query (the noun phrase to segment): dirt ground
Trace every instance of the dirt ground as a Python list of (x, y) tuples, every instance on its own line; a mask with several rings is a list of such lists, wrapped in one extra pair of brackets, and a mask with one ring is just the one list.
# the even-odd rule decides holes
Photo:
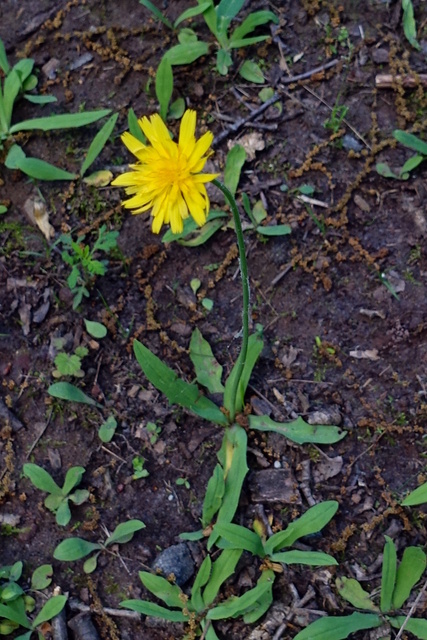
[[(334, 593), (334, 576), (362, 576), (369, 588), (378, 587), (384, 534), (391, 535), (398, 548), (426, 544), (426, 510), (401, 508), (400, 500), (426, 478), (427, 372), (426, 162), (405, 181), (379, 177), (374, 165), (384, 161), (397, 171), (412, 154), (390, 136), (397, 127), (426, 137), (426, 88), (419, 84), (409, 90), (397, 82), (389, 88), (375, 87), (378, 73), (409, 75), (425, 72), (427, 45), (425, 2), (413, 1), (420, 28), (421, 52), (410, 47), (402, 32), (400, 2), (310, 1), (265, 3), (250, 0), (242, 14), (269, 6), (281, 20), (269, 41), (235, 54), (235, 64), (227, 78), (214, 71), (214, 51), (191, 65), (175, 67), (174, 98), (181, 97), (198, 112), (198, 126), (224, 136), (215, 146), (214, 165), (222, 172), (229, 143), (256, 132), (264, 145), (244, 167), (239, 189), (265, 205), (269, 224), (289, 223), (292, 234), (267, 240), (249, 229), (245, 234), (249, 263), (253, 324), (263, 324), (265, 347), (252, 376), (247, 400), (255, 411), (285, 421), (301, 416), (315, 424), (337, 424), (348, 435), (334, 447), (296, 446), (278, 436), (249, 433), (249, 468), (236, 522), (249, 526), (256, 510), (262, 510), (277, 529), (305, 511), (311, 501), (339, 500), (338, 513), (316, 542), (316, 549), (331, 553), (339, 563), (328, 580), (324, 571), (293, 566), (275, 582), (275, 608), (258, 627), (234, 620), (216, 625), (220, 638), (291, 638), (321, 611), (334, 614), (352, 610)], [(101, 607), (117, 607), (122, 599), (146, 597), (137, 573), (152, 563), (160, 551), (178, 543), (180, 532), (197, 530), (206, 483), (216, 463), (223, 431), (172, 407), (145, 379), (131, 351), (135, 336), (189, 381), (194, 377), (188, 351), (191, 332), (198, 326), (228, 373), (238, 352), (241, 294), (233, 230), (225, 227), (199, 248), (164, 243), (151, 233), (148, 216), (131, 216), (120, 207), (121, 190), (110, 187), (94, 188), (80, 182), (38, 183), (57, 237), (68, 229), (94, 240), (101, 223), (119, 232), (119, 250), (110, 257), (107, 274), (98, 278), (77, 312), (66, 283), (68, 267), (26, 216), (24, 206), (36, 188), (24, 175), (0, 166), (0, 200), (9, 208), (0, 218), (0, 482), (0, 564), (24, 561), (26, 577), (40, 564), (54, 562), (54, 582), (80, 604), (94, 606), (93, 621), (101, 638), (181, 638), (182, 627), (104, 614)], [(109, 108), (119, 113), (118, 125), (94, 168), (116, 171), (131, 160), (120, 141), (130, 106), (139, 117), (157, 112), (153, 75), (163, 53), (175, 37), (135, 0), (1, 1), (0, 33), (11, 63), (24, 56), (34, 58), (41, 91), (57, 96), (59, 102), (43, 107), (43, 113)], [(69, 466), (80, 465), (86, 469), (80, 488), (90, 489), (90, 502), (72, 509), (72, 522), (63, 529), (43, 505), (44, 495), (22, 476), (22, 466), (30, 460), (45, 468), (61, 484)], [(81, 564), (52, 561), (53, 550), (60, 541), (74, 534), (94, 542), (129, 518), (141, 519), (147, 526), (115, 555), (101, 556), (99, 569), (87, 577)], [(63, 338), (69, 353), (82, 344), (90, 351), (83, 361), (84, 377), (75, 383), (105, 407), (105, 411), (50, 398), (56, 338)], [(98, 126), (77, 130), (24, 137), (25, 152), (76, 172)], [(267, 85), (279, 93), (279, 102), (236, 133), (228, 133), (230, 125), (260, 105), (259, 86), (243, 81), (237, 71), (245, 56), (261, 63)], [(257, 580), (254, 562), (245, 557), (227, 590), (239, 595)], [(97, 434), (102, 421), (112, 410), (119, 425), (112, 441), (103, 445)], [(83, 317), (106, 324), (108, 336), (97, 342), (86, 333)], [(187, 1), (157, 3), (172, 21), (188, 6)], [(40, 106), (20, 102), (14, 120), (40, 116)], [(299, 499), (288, 502), (281, 496), (284, 471)], [(148, 476), (134, 480), (133, 459), (142, 455)], [(345, 121), (328, 129), (338, 104), (348, 106)], [(297, 616), (288, 614), (311, 586), (315, 590)], [(296, 197), (304, 184), (315, 188), (308, 205)], [(203, 558), (203, 544), (190, 543), (196, 569)], [(201, 20), (195, 20), (197, 33), (213, 42)], [(417, 608), (418, 617), (427, 615), (426, 599)], [(202, 284), (195, 296), (190, 283), (196, 277)], [(154, 437), (146, 430), (147, 422), (159, 427)], [(201, 303), (205, 296), (214, 302), (210, 312)]]

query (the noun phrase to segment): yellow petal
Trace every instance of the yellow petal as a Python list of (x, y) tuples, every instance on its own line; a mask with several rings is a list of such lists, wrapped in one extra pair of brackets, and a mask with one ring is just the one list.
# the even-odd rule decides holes
[(146, 148), (144, 144), (128, 132), (124, 132), (121, 137), (122, 141), (132, 154), (138, 157), (138, 154)]
[(189, 158), (193, 152), (195, 145), (196, 112), (193, 110), (187, 110), (184, 114), (181, 121), (179, 137), (179, 146), (183, 153)]

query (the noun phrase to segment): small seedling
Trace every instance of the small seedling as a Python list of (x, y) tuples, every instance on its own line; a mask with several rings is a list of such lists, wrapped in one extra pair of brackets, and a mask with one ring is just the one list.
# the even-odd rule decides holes
[(141, 479), (147, 477), (149, 474), (148, 470), (144, 469), (145, 459), (141, 456), (137, 456), (132, 459), (132, 464), (134, 472), (131, 479), (136, 480)]
[(426, 555), (420, 547), (409, 546), (405, 549), (399, 566), (397, 566), (397, 555), (395, 543), (387, 535), (383, 554), (382, 575), (380, 595), (380, 602), (376, 603), (375, 592), (370, 593), (366, 592), (358, 581), (352, 578), (337, 578), (336, 587), (340, 595), (355, 608), (360, 610), (349, 615), (333, 617), (321, 617), (295, 636), (295, 640), (311, 640), (315, 638), (323, 638), (331, 640), (341, 640), (358, 631), (376, 628), (386, 623), (391, 627), (398, 629), (403, 628), (422, 640), (427, 638), (427, 620), (399, 614), (416, 584), (420, 579), (426, 568)]
[(187, 478), (183, 477), (177, 478), (175, 482), (177, 486), (184, 486), (188, 491), (191, 487), (190, 483)]
[(161, 432), (161, 427), (150, 421), (146, 423), (145, 427), (146, 431), (150, 434), (149, 436), (149, 440), (151, 445), (154, 445), (157, 441)]
[(348, 106), (335, 104), (331, 112), (330, 116), (323, 124), (324, 128), (330, 130), (334, 133), (338, 133), (346, 116), (348, 111)]
[(104, 260), (98, 260), (95, 255), (99, 252), (103, 252), (107, 254), (117, 246), (117, 238), (120, 232), (114, 231), (107, 231), (107, 226), (103, 225), (99, 228), (97, 239), (92, 247), (88, 244), (84, 244), (85, 236), (83, 235), (79, 237), (78, 241), (73, 241), (72, 237), (68, 234), (62, 234), (59, 239), (59, 243), (63, 245), (61, 256), (65, 263), (71, 267), (71, 271), (67, 279), (67, 283), (74, 296), (73, 305), (73, 309), (77, 309), (81, 302), (83, 297), (89, 297), (89, 288), (95, 276), (99, 275), (104, 276), (107, 270), (108, 261)]
[(104, 542), (93, 543), (80, 538), (70, 538), (63, 541), (56, 547), (53, 555), (56, 560), (70, 562), (79, 560), (95, 552), (91, 557), (86, 560), (83, 566), (85, 573), (90, 574), (96, 569), (98, 556), (104, 551), (114, 553), (108, 549), (111, 545), (128, 543), (133, 537), (134, 533), (146, 527), (143, 522), (139, 520), (129, 520), (128, 522), (122, 523), (117, 526), (111, 535), (109, 535)]
[[(65, 605), (67, 597), (63, 595), (59, 595), (49, 598), (35, 618), (31, 620), (27, 614), (31, 614), (35, 609), (36, 603), (35, 599), (26, 593), (18, 583), (22, 575), (23, 564), (19, 561), (12, 565), (0, 567), (0, 635), (10, 635), (21, 627), (28, 630), (19, 636), (13, 636), (18, 640), (30, 640), (33, 633), (37, 633), (39, 640), (43, 640), (44, 636), (36, 628), (58, 615)], [(31, 580), (31, 589), (38, 590), (47, 588), (50, 584), (53, 571), (51, 565), (43, 565), (34, 571)]]
[(402, 180), (407, 180), (410, 176), (410, 172), (419, 166), (423, 161), (427, 159), (427, 143), (423, 141), (415, 135), (406, 132), (402, 130), (395, 130), (393, 133), (393, 137), (399, 142), (408, 148), (417, 152), (417, 153), (407, 160), (397, 174), (385, 163), (377, 163), (376, 168), (377, 172), (382, 176), (388, 178), (392, 178)]
[(417, 32), (413, 6), (412, 0), (402, 0), (402, 7), (403, 13), (402, 20), (404, 32), (406, 38), (413, 48), (421, 51), (421, 47), (417, 40)]
[[(84, 372), (81, 367), (82, 359), (88, 354), (88, 350), (85, 346), (80, 346), (75, 349), (74, 354), (69, 354), (61, 350), (55, 357), (54, 362), (56, 369), (52, 371), (53, 378), (60, 378), (64, 376), (73, 376), (79, 378), (84, 377)], [(55, 348), (62, 349), (64, 342), (62, 338), (59, 338), (54, 341)]]
[(80, 482), (85, 471), (84, 467), (73, 467), (68, 470), (65, 479), (63, 487), (59, 487), (47, 471), (35, 464), (28, 463), (23, 466), (23, 473), (32, 483), (35, 487), (49, 494), (44, 502), (45, 506), (51, 511), (56, 514), (56, 521), (58, 525), (65, 526), (69, 523), (71, 516), (69, 505), (69, 501), (77, 505), (84, 503), (89, 497), (89, 491), (85, 490), (77, 490), (72, 493), (71, 492)]

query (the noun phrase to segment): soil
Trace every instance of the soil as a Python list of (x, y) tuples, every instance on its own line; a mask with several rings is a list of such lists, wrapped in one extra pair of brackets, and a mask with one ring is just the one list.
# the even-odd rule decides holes
[[(426, 92), (416, 74), (425, 70), (427, 43), (425, 3), (413, 1), (422, 50), (411, 48), (402, 31), (400, 2), (252, 2), (247, 2), (241, 16), (270, 4), (281, 22), (267, 42), (234, 52), (234, 65), (226, 78), (215, 72), (215, 43), (201, 20), (193, 22), (198, 35), (212, 43), (210, 54), (188, 66), (174, 66), (174, 94), (198, 112), (199, 133), (208, 128), (221, 139), (215, 146), (214, 165), (222, 172), (229, 143), (255, 133), (265, 143), (245, 165), (238, 189), (265, 206), (268, 224), (290, 224), (292, 234), (268, 239), (248, 229), (245, 234), (249, 263), (253, 325), (263, 324), (265, 347), (252, 375), (247, 401), (254, 411), (284, 421), (301, 416), (310, 423), (340, 425), (348, 435), (335, 446), (298, 446), (276, 435), (249, 433), (249, 468), (236, 521), (249, 527), (257, 510), (262, 512), (278, 530), (315, 502), (339, 500), (339, 512), (312, 547), (333, 554), (340, 564), (326, 571), (294, 566), (276, 580), (274, 608), (260, 624), (246, 625), (239, 619), (217, 624), (219, 638), (291, 638), (321, 611), (334, 615), (353, 611), (335, 594), (335, 576), (362, 577), (368, 591), (379, 586), (384, 533), (392, 537), (400, 553), (408, 545), (426, 545), (426, 510), (402, 508), (399, 504), (407, 492), (426, 480), (427, 346), (426, 164), (421, 164), (406, 181), (380, 177), (374, 165), (385, 161), (396, 173), (413, 152), (395, 143), (391, 133), (397, 127), (426, 137)], [(132, 216), (120, 207), (121, 189), (90, 187), (81, 181), (33, 184), (22, 174), (0, 166), (1, 200), (9, 209), (0, 219), (1, 523), (1, 565), (23, 560), (27, 577), (40, 564), (53, 563), (55, 582), (76, 601), (92, 606), (94, 623), (101, 638), (181, 638), (182, 626), (107, 615), (101, 607), (118, 608), (121, 599), (147, 597), (137, 573), (151, 564), (161, 550), (178, 543), (180, 532), (198, 530), (203, 497), (223, 436), (222, 430), (174, 407), (146, 381), (133, 355), (132, 340), (138, 338), (188, 381), (194, 377), (188, 351), (191, 332), (198, 326), (228, 374), (238, 352), (241, 315), (241, 295), (234, 232), (226, 226), (200, 247), (165, 244), (151, 233), (148, 215)], [(11, 62), (23, 57), (33, 57), (39, 78), (38, 92), (54, 95), (59, 101), (43, 108), (23, 101), (16, 106), (14, 122), (42, 114), (108, 108), (119, 114), (115, 131), (93, 168), (118, 172), (131, 160), (120, 141), (131, 106), (139, 117), (157, 112), (153, 75), (164, 51), (176, 42), (173, 34), (135, 0), (72, 0), (68, 2), (3, 0), (0, 7), (0, 34)], [(69, 230), (93, 242), (102, 223), (119, 232), (119, 249), (109, 257), (108, 272), (93, 281), (89, 296), (75, 312), (66, 280), (69, 271), (54, 240)], [(43, 505), (44, 495), (21, 474), (26, 461), (43, 466), (61, 485), (67, 469), (78, 464), (86, 469), (80, 487), (90, 490), (90, 502), (73, 508), (70, 525), (61, 528)], [(80, 562), (62, 563), (52, 559), (58, 542), (74, 534), (95, 542), (122, 522), (135, 518), (147, 525), (114, 555), (101, 555), (97, 571), (87, 577)], [(26, 153), (77, 172), (99, 124), (82, 129), (21, 137)], [(104, 406), (103, 410), (58, 400), (49, 395), (57, 337), (71, 354), (77, 346), (87, 346), (82, 379), (67, 378)], [(277, 103), (234, 132), (230, 126), (260, 106), (259, 86), (243, 81), (237, 72), (245, 57), (261, 62), (267, 85), (279, 93)], [(56, 234), (50, 243), (26, 216), (24, 204), (40, 190)], [(245, 557), (226, 589), (239, 595), (256, 582), (258, 561)], [(415, 87), (375, 87), (379, 73), (415, 75)], [(99, 426), (111, 412), (119, 425), (112, 441), (103, 445), (98, 436)], [(84, 318), (104, 323), (109, 333), (97, 341), (85, 331)], [(285, 499), (276, 488), (283, 468), (289, 471), (294, 496)], [(172, 21), (189, 3), (157, 2)], [(148, 477), (134, 480), (133, 459), (142, 455)], [(206, 550), (201, 542), (189, 545), (197, 568)], [(297, 199), (301, 185), (312, 185), (314, 202)], [(339, 104), (348, 107), (344, 122), (331, 123)], [(426, 616), (426, 599), (417, 608), (417, 617)], [(194, 294), (190, 281), (198, 277), (202, 287)], [(205, 297), (214, 303), (211, 312), (201, 304)], [(145, 428), (152, 422), (159, 428), (154, 436)], [(314, 592), (299, 606), (309, 587)]]

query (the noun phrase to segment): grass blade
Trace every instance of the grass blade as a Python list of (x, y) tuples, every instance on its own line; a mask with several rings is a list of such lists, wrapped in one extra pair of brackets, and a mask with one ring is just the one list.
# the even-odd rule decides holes
[(23, 121), (14, 125), (10, 129), (10, 133), (16, 133), (20, 131), (39, 129), (45, 131), (60, 129), (78, 128), (95, 122), (111, 113), (111, 109), (105, 109), (89, 112), (54, 115), (41, 118), (37, 118)]
[(107, 121), (96, 135), (89, 148), (87, 154), (80, 171), (80, 176), (83, 176), (99, 155), (104, 147), (110, 136), (111, 135), (118, 117), (118, 114), (113, 114)]

